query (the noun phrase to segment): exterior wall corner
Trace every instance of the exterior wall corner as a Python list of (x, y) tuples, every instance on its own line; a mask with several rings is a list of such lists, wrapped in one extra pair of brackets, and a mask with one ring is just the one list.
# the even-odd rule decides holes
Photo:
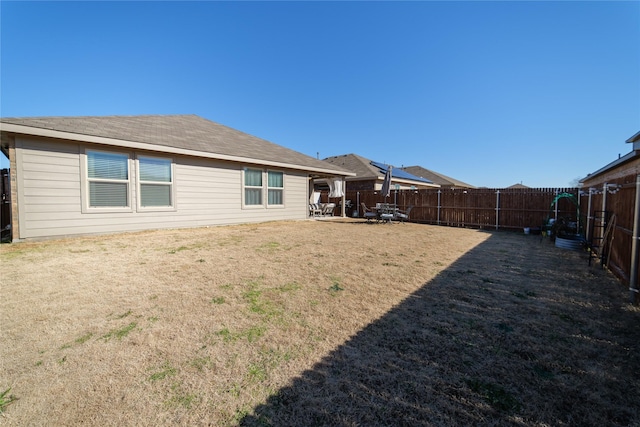
[(10, 186), (11, 208), (11, 223), (12, 241), (16, 241), (20, 240), (19, 208), (18, 203), (18, 187), (17, 170), (16, 151), (15, 136), (9, 136), (9, 149), (10, 175)]

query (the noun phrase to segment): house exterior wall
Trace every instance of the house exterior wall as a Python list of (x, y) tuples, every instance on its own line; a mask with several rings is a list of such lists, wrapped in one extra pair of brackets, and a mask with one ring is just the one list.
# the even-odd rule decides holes
[(346, 179), (346, 189), (349, 190), (359, 191), (370, 190), (375, 190), (375, 180), (352, 180)]
[[(82, 143), (23, 136), (15, 136), (15, 167), (12, 162), (12, 179), (15, 170), (15, 185), (11, 189), (16, 193), (13, 201), (16, 213), (13, 240), (71, 235), (133, 231), (151, 229), (192, 227), (234, 224), (275, 220), (307, 219), (308, 203), (308, 176), (302, 171), (276, 170), (284, 174), (284, 204), (280, 206), (243, 207), (243, 164), (192, 157), (167, 155), (160, 153), (134, 152), (116, 147), (93, 146)], [(130, 155), (130, 209), (118, 211), (87, 209), (86, 197), (86, 163), (85, 151), (91, 149), (126, 153)], [(140, 155), (147, 155), (173, 159), (173, 185), (174, 207), (167, 209), (141, 209), (138, 204), (137, 174), (135, 158)]]
[(10, 183), (11, 212), (11, 226), (13, 235), (19, 234), (20, 225), (19, 222), (19, 214), (17, 200), (17, 172), (15, 142), (15, 138), (11, 137), (9, 139), (9, 149), (8, 149), (10, 165), (9, 173)]

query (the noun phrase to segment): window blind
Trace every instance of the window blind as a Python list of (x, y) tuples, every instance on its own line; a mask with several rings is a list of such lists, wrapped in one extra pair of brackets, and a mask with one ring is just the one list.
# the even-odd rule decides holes
[(128, 207), (128, 202), (127, 192), (128, 187), (128, 183), (98, 182), (89, 182), (89, 192), (90, 196), (89, 205), (92, 207)]
[(152, 207), (150, 206), (167, 207), (172, 206), (171, 197), (171, 186), (167, 185), (147, 184), (141, 184), (140, 189), (140, 198), (141, 196), (140, 202), (142, 207)]
[(89, 207), (129, 207), (128, 191), (129, 187), (129, 156), (125, 154), (87, 151), (87, 170), (89, 197)]
[(123, 154), (96, 152), (87, 152), (88, 168), (88, 174), (89, 178), (95, 178), (121, 180), (128, 180), (128, 156)]
[(171, 182), (171, 161), (167, 159), (160, 159), (141, 157), (139, 158), (140, 178), (141, 181), (166, 182)]

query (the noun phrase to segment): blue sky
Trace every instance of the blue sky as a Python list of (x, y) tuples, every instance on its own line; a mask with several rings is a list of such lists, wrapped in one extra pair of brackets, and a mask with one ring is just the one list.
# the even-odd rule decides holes
[(565, 187), (632, 150), (624, 141), (640, 130), (640, 2), (532, 2), (510, 1), (484, 2), (22, 2), (1, 1), (0, 115), (4, 117), (159, 114), (195, 114), (319, 158), (351, 153), (397, 166), (419, 165), (477, 186), (504, 187), (520, 182), (531, 187)]

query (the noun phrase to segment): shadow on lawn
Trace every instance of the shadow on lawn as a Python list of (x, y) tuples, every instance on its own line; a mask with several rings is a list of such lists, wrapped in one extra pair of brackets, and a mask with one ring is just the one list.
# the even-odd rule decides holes
[(639, 333), (631, 327), (638, 324), (638, 311), (623, 308), (624, 288), (599, 268), (589, 268), (584, 254), (559, 249), (532, 236), (498, 233), (468, 253), (384, 316), (366, 327), (270, 398), (241, 421), (241, 426), (270, 425), (276, 426), (491, 425), (638, 425), (640, 421), (638, 398), (640, 391)]

